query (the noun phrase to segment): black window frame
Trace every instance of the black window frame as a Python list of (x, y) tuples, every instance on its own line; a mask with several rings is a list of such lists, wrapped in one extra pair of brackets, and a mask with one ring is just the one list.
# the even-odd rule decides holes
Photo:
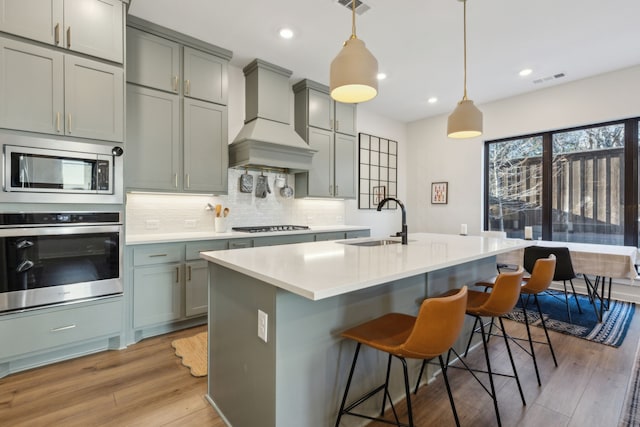
[(624, 233), (624, 245), (638, 247), (638, 147), (639, 143), (638, 130), (639, 117), (629, 118), (562, 129), (558, 129), (492, 140), (484, 141), (484, 205), (483, 210), (484, 214), (483, 223), (484, 229), (488, 229), (489, 221), (489, 148), (491, 144), (541, 136), (543, 141), (542, 166), (542, 198), (541, 202), (542, 218), (542, 226), (541, 231), (543, 240), (552, 240), (552, 185), (553, 159), (552, 140), (554, 134), (582, 130), (597, 127), (623, 124), (625, 129), (624, 150)]

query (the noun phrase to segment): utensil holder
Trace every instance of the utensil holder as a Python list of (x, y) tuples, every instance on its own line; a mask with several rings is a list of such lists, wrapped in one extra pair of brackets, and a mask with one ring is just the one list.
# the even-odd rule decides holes
[(215, 217), (214, 220), (214, 228), (216, 233), (223, 233), (227, 231), (227, 222), (226, 218), (222, 217)]

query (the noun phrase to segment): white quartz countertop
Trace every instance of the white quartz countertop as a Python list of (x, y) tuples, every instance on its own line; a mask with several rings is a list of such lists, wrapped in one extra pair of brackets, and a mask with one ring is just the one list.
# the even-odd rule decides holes
[(126, 240), (126, 245), (133, 245), (155, 243), (163, 243), (206, 240), (246, 238), (252, 238), (300, 234), (304, 234), (328, 232), (335, 232), (365, 230), (371, 229), (367, 226), (333, 225), (335, 226), (310, 226), (309, 230), (250, 233), (233, 231), (222, 233), (217, 233), (213, 231), (207, 232), (181, 232), (167, 233), (127, 235)]
[(318, 300), (346, 293), (487, 257), (529, 246), (533, 243), (525, 240), (423, 233), (409, 234), (409, 245), (394, 244), (379, 246), (359, 246), (344, 244), (378, 239), (365, 238), (323, 242), (300, 243), (287, 245), (205, 252), (200, 253), (202, 258), (312, 300)]

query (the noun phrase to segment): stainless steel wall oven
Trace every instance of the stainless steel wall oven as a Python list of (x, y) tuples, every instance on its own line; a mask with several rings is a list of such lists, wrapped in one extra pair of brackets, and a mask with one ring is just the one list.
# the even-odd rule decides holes
[(0, 213), (0, 313), (123, 293), (122, 265), (123, 233), (120, 212), (59, 212), (55, 213)]

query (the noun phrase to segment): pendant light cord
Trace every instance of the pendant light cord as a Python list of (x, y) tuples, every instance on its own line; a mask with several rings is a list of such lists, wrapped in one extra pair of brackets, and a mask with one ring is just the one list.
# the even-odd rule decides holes
[(463, 0), (463, 28), (464, 50), (464, 89), (463, 100), (467, 100), (467, 45), (466, 22), (466, 8), (467, 0)]

